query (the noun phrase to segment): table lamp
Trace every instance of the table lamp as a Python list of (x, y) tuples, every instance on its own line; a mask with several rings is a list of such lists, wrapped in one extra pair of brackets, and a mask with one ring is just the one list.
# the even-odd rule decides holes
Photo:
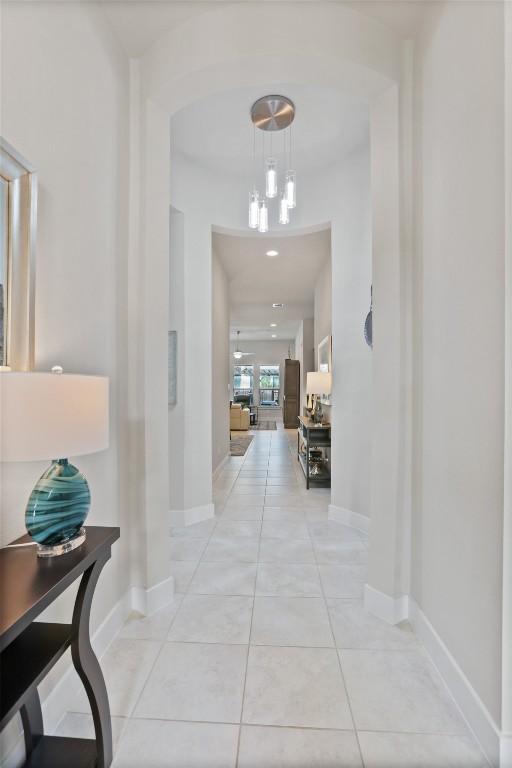
[(321, 395), (326, 395), (331, 394), (332, 382), (332, 377), (331, 373), (321, 372), (315, 372), (307, 372), (306, 389), (307, 394), (315, 396), (315, 405), (313, 415), (313, 421), (316, 423), (321, 423), (323, 419), (322, 407), (319, 399)]
[(90, 492), (86, 478), (69, 462), (67, 457), (91, 453), (107, 449), (109, 441), (109, 410), (108, 377), (63, 374), (60, 368), (51, 373), (21, 372), (1, 372), (0, 377), (0, 461), (23, 462), (51, 459), (52, 463), (37, 482), (29, 498), (25, 515), (26, 530), (37, 544), (37, 554), (42, 557), (61, 555), (74, 549), (85, 541), (85, 530), (82, 526), (90, 509)]

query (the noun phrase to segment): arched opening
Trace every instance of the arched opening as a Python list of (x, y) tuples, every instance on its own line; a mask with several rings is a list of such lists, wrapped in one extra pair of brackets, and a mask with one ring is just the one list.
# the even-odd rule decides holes
[[(195, 517), (212, 515), (211, 458), (211, 386), (194, 381), (194, 371), (211, 363), (211, 226), (216, 225), (238, 230), (245, 215), (246, 186), (240, 186), (239, 207), (225, 214), (223, 190), (207, 168), (200, 171), (196, 163), (185, 163), (188, 180), (187, 190), (173, 188), (173, 161), (169, 154), (169, 119), (185, 106), (197, 104), (237, 88), (263, 89), (275, 81), (275, 72), (280, 71), (280, 80), (334, 90), (340, 99), (365, 102), (369, 111), (371, 152), (368, 179), (372, 221), (371, 238), (375, 323), (376, 329), (373, 359), (372, 434), (370, 456), (359, 457), (371, 467), (371, 535), (368, 607), (391, 622), (400, 620), (400, 597), (407, 591), (408, 531), (404, 501), (409, 475), (403, 461), (410, 406), (401, 397), (408, 368), (404, 338), (407, 331), (406, 310), (408, 297), (401, 253), (401, 239), (408, 226), (407, 217), (400, 219), (400, 185), (402, 178), (399, 133), (406, 118), (401, 113), (401, 98), (397, 83), (403, 69), (392, 46), (383, 52), (383, 63), (364, 64), (365, 26), (346, 9), (335, 8), (333, 23), (357, 21), (342, 58), (338, 42), (328, 33), (323, 56), (309, 53), (307, 43), (299, 55), (296, 46), (286, 52), (273, 36), (265, 53), (255, 51), (254, 40), (243, 52), (230, 46), (206, 46), (200, 51), (206, 67), (188, 71), (185, 55), (177, 71), (168, 38), (163, 37), (143, 62), (140, 115), (145, 132), (143, 159), (145, 187), (150, 193), (145, 202), (148, 223), (154, 221), (154, 188), (165, 190), (171, 178), (170, 202), (184, 213), (184, 268), (187, 361), (184, 374), (190, 385), (190, 405), (185, 407), (185, 434), (176, 436), (182, 443), (185, 460), (184, 478), (189, 477), (190, 492), (184, 505)], [(350, 203), (334, 176), (330, 206), (323, 194), (312, 195), (302, 226), (313, 226), (330, 219), (332, 223), (333, 251), (347, 256), (354, 247), (349, 215)], [(344, 481), (338, 495), (333, 495), (333, 513), (347, 524), (370, 527), (364, 515), (358, 518), (347, 477), (340, 474)], [(231, 13), (253, 13), (253, 8), (207, 13), (208, 26), (217, 30), (220, 38)], [(167, 294), (162, 291), (158, 301), (153, 293), (146, 309), (146, 324), (153, 326), (151, 316), (159, 310), (167, 312)], [(168, 275), (163, 264), (168, 233), (161, 209), (160, 234), (162, 274)], [(343, 359), (343, 332), (337, 333), (333, 316), (334, 359)], [(339, 266), (337, 290), (347, 286), (343, 256), (332, 261)], [(341, 375), (334, 384), (333, 401), (341, 403), (348, 393), (336, 390), (343, 380)], [(307, 33), (326, 36), (326, 18)], [(195, 31), (198, 42), (206, 32), (204, 18)], [(342, 450), (338, 456), (334, 446), (332, 462), (343, 467)], [(358, 53), (352, 61), (353, 35), (359, 36)], [(155, 238), (156, 227), (147, 223), (151, 238)], [(274, 18), (274, 30), (287, 20)], [(392, 370), (388, 364), (391, 358), (398, 364)], [(148, 253), (153, 271), (155, 255)], [(157, 415), (158, 405), (153, 401), (150, 406)], [(202, 423), (201, 439), (195, 426)], [(333, 444), (343, 447), (342, 437)], [(147, 357), (145, 367), (153, 365)], [(304, 37), (303, 28), (296, 35)]]

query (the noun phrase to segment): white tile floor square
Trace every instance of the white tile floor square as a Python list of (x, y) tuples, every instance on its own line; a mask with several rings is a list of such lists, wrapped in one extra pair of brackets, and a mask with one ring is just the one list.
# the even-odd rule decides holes
[(353, 729), (353, 723), (336, 652), (332, 649), (314, 648), (250, 646), (242, 722), (251, 724), (341, 729)]
[(189, 594), (185, 597), (168, 635), (168, 639), (173, 641), (218, 643), (231, 644), (248, 644), (253, 606), (253, 601), (252, 597), (234, 596), (200, 595)]
[[(148, 618), (132, 615), (101, 661), (111, 702), (116, 768), (433, 768), (485, 768), (488, 764), (464, 724), (437, 673), (408, 625), (393, 628), (364, 612), (361, 597), (366, 576), (367, 536), (328, 519), (329, 490), (307, 490), (295, 454), (295, 433), (286, 433), (279, 424), (277, 432), (256, 432), (246, 456), (230, 460), (215, 482), (216, 517), (194, 525), (170, 530), (171, 571), (176, 580), (176, 595), (170, 605)], [(59, 727), (60, 735), (92, 736), (93, 728), (87, 700), (81, 693)]]
[(164, 644), (144, 688), (134, 712), (135, 717), (164, 719), (237, 723), (240, 719), (244, 686), (247, 649), (245, 645), (231, 645), (196, 643), (181, 643), (169, 642)]
[(239, 728), (235, 725), (183, 722), (145, 719), (131, 719), (129, 723), (112, 768), (235, 768), (236, 760)]
[(252, 621), (251, 643), (257, 645), (320, 647), (332, 647), (334, 643), (327, 609), (323, 598), (279, 597), (256, 597)]
[(241, 731), (238, 768), (363, 768), (355, 733), (336, 731), (279, 727), (243, 726)]

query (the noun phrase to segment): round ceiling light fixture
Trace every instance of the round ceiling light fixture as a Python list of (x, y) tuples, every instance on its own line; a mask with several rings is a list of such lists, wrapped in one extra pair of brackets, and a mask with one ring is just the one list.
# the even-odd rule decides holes
[(277, 327), (277, 324), (275, 323), (270, 323), (270, 327)]
[(276, 334), (272, 334), (272, 338), (276, 338), (278, 336)]
[(293, 103), (289, 98), (279, 95), (267, 95), (259, 99), (252, 105), (251, 112), (251, 118), (254, 125), (261, 130), (266, 131), (279, 131), (289, 127), (293, 121), (295, 116), (295, 107)]
[(279, 252), (276, 250), (271, 249), (266, 252), (266, 256), (271, 258), (276, 257), (279, 255)]
[(284, 308), (284, 304), (279, 302), (277, 303), (273, 303), (272, 306), (273, 309), (282, 309)]

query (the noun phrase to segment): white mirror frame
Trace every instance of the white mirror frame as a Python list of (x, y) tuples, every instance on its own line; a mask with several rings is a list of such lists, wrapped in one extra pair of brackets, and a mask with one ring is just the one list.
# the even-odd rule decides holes
[(14, 371), (32, 370), (34, 363), (35, 308), (35, 244), (37, 213), (37, 178), (34, 168), (7, 142), (0, 137), (0, 177), (8, 184), (7, 238), (6, 242), (7, 258), (7, 280), (5, 301), (6, 311), (4, 326), (5, 364)]
[[(328, 372), (332, 374), (332, 336), (328, 335), (318, 344), (317, 355), (317, 370), (320, 372)], [(321, 403), (327, 405), (331, 405), (331, 395), (323, 395), (319, 397)]]

